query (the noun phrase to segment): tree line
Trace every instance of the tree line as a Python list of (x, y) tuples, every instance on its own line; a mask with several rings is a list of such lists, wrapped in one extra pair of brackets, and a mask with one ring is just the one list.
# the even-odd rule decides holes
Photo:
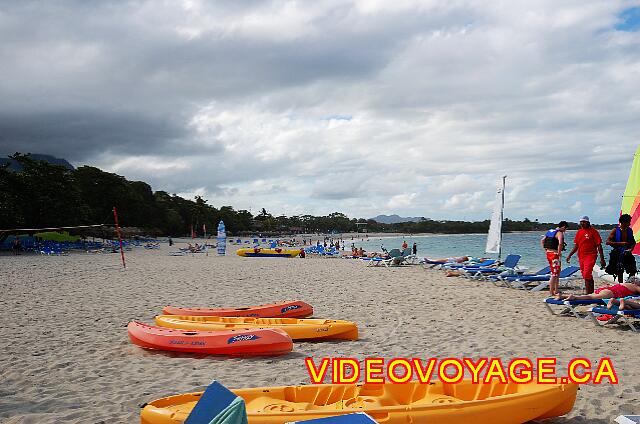
[[(418, 222), (406, 222), (390, 224), (379, 223), (373, 220), (350, 218), (338, 211), (325, 216), (300, 215), (291, 217), (270, 215), (264, 208), (255, 216), (246, 210), (236, 210), (231, 206), (214, 207), (198, 195), (192, 200), (162, 191), (153, 191), (147, 183), (140, 181), (129, 181), (125, 177), (90, 166), (83, 166), (73, 169), (32, 158), (27, 154), (17, 153), (8, 157), (19, 165), (19, 170), (11, 169), (8, 163), (0, 166), (0, 229), (58, 227), (91, 224), (113, 224), (112, 208), (117, 207), (121, 227), (139, 227), (145, 234), (182, 236), (190, 234), (191, 228), (201, 236), (205, 224), (209, 234), (215, 233), (219, 220), (224, 221), (228, 232), (235, 235), (253, 233), (271, 234), (282, 233), (338, 233), (353, 232), (365, 229), (370, 232), (427, 233), (483, 233), (488, 231), (489, 221), (470, 222), (462, 221), (440, 221), (425, 219)], [(522, 221), (504, 220), (503, 231), (520, 231), (543, 230), (554, 227), (554, 223), (540, 223), (526, 218)]]

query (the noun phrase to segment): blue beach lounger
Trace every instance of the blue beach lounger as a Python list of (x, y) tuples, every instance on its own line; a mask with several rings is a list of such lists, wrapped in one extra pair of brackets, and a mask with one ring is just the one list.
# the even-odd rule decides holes
[[(526, 276), (520, 277), (514, 280), (505, 280), (511, 288), (527, 290), (534, 292), (536, 291), (540, 291), (548, 287), (549, 283), (550, 275), (544, 275), (542, 276)], [(570, 266), (561, 270), (559, 276), (561, 282), (565, 283), (572, 279), (574, 274), (581, 270), (576, 266)], [(532, 287), (531, 288), (532, 283), (539, 283)]]
[[(640, 309), (623, 310), (621, 311), (617, 308), (608, 309), (605, 307), (594, 307), (590, 309), (590, 317), (595, 324), (599, 326), (605, 326), (616, 323), (629, 326), (632, 331), (636, 332), (640, 332)], [(606, 321), (600, 321), (596, 318), (601, 314), (612, 315), (612, 318)]]
[[(590, 314), (586, 313), (582, 313), (575, 308), (587, 305), (605, 305), (604, 301), (600, 299), (582, 300), (559, 300), (551, 297), (544, 299), (544, 304), (552, 315), (566, 315), (571, 314), (578, 318), (585, 318)], [(553, 310), (557, 307), (563, 307), (560, 309)]]
[(497, 261), (493, 259), (488, 259), (473, 265), (467, 264), (462, 264), (456, 263), (446, 264), (442, 265), (442, 268), (448, 269), (471, 268), (476, 268), (487, 267), (494, 264)]
[(428, 265), (444, 265), (448, 263), (447, 261), (443, 261), (431, 260), (427, 258), (424, 258), (422, 261), (423, 264)]
[(366, 267), (373, 266), (379, 266), (381, 265), (388, 266), (385, 259), (377, 257), (370, 258), (366, 257), (362, 257), (361, 260), (365, 261), (367, 263)]
[(550, 272), (550, 268), (551, 267), (547, 266), (534, 273), (526, 273), (506, 275), (490, 275), (488, 280), (492, 282), (497, 286), (509, 287), (507, 282), (515, 280), (519, 278), (535, 276), (548, 276)]
[(446, 265), (453, 264), (453, 262), (446, 261), (444, 260), (440, 261), (436, 260), (432, 260), (428, 258), (424, 258), (420, 259), (420, 264), (422, 264), (424, 269), (440, 269), (446, 266)]
[(377, 258), (362, 258), (363, 260), (368, 261), (367, 266), (378, 266), (382, 265), (388, 267), (393, 263), (394, 259), (402, 258), (402, 254), (399, 249), (393, 249), (387, 253), (389, 253), (389, 259)]
[(514, 254), (509, 254), (505, 259), (502, 265), (495, 267), (466, 267), (462, 268), (466, 275), (472, 278), (482, 278), (486, 275), (493, 275), (501, 273), (507, 270), (514, 270), (522, 256)]
[(545, 266), (547, 267), (542, 268), (534, 273), (527, 273), (511, 275), (502, 276), (498, 275), (489, 277), (491, 279), (507, 281), (510, 280), (515, 280), (519, 278), (529, 277), (536, 276), (536, 277), (543, 276), (548, 276), (550, 273), (550, 266)]

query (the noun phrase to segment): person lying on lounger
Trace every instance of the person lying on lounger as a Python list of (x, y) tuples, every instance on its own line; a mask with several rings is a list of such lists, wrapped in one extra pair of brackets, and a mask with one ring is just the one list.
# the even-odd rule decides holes
[(614, 306), (618, 306), (618, 310), (627, 310), (640, 309), (640, 297), (638, 298), (625, 298), (617, 299), (613, 298), (609, 300), (607, 304), (607, 308), (611, 310)]
[(424, 258), (426, 259), (433, 262), (454, 263), (461, 263), (465, 262), (469, 260), (469, 256), (460, 256), (462, 257), (442, 258), (438, 259)]
[(559, 300), (593, 300), (609, 298), (623, 298), (629, 296), (633, 296), (640, 295), (640, 281), (634, 279), (633, 282), (619, 283), (614, 285), (602, 287), (596, 290), (593, 294), (583, 295), (577, 295), (571, 294), (567, 296), (566, 295), (558, 294), (555, 298)]

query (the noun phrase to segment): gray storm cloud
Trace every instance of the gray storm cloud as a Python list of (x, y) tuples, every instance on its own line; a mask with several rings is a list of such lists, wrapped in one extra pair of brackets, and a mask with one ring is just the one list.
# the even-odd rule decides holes
[[(556, 218), (559, 212), (577, 204), (603, 212), (593, 219), (611, 221), (605, 214), (617, 207), (615, 189), (624, 183), (638, 134), (640, 42), (637, 32), (614, 30), (627, 2), (539, 1), (521, 5), (459, 0), (451, 2), (310, 2), (101, 2), (9, 3), (0, 12), (0, 155), (21, 152), (47, 153), (150, 182), (155, 189), (207, 197), (212, 204), (272, 208), (278, 213), (327, 213), (339, 210), (355, 216), (395, 213), (416, 216), (485, 219), (497, 177), (507, 172), (514, 183), (511, 213), (515, 216), (530, 216), (532, 199), (541, 218)], [(588, 187), (557, 198), (562, 204), (538, 200), (570, 187)]]

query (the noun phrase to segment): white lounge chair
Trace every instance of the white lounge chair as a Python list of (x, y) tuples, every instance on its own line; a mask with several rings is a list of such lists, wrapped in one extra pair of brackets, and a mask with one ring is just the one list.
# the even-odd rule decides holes
[(615, 419), (614, 421), (619, 424), (640, 424), (640, 415), (621, 415), (616, 418)]

